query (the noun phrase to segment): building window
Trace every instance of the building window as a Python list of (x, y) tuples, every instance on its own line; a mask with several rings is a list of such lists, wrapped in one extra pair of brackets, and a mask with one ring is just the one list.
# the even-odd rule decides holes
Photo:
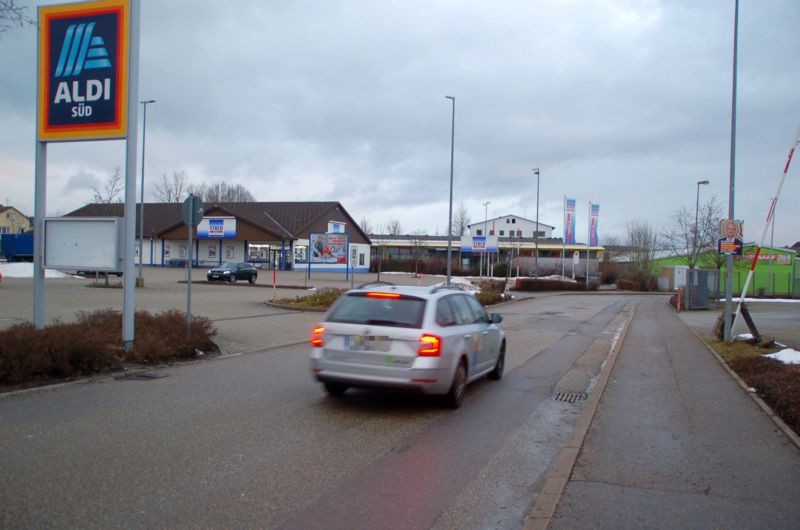
[(514, 218), (511, 219), (512, 224), (515, 224), (516, 223), (516, 219)]
[(489, 231), (489, 235), (491, 236), (495, 235), (495, 231), (493, 229)]
[(512, 221), (511, 220), (507, 218), (506, 220), (506, 224), (508, 224)]
[(500, 236), (504, 236), (504, 230), (500, 230), (499, 233)]
[(522, 237), (522, 232), (521, 230), (517, 230), (517, 235), (518, 237)]
[(482, 233), (482, 229), (477, 229), (476, 231), (476, 235), (478, 236), (482, 236), (483, 235)]

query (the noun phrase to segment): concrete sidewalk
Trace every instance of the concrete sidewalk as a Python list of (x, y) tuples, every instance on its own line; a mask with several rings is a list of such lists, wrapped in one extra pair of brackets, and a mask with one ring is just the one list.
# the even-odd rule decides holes
[(548, 528), (798, 528), (800, 521), (800, 451), (731, 377), (711, 353), (661, 298), (641, 299), (572, 470)]

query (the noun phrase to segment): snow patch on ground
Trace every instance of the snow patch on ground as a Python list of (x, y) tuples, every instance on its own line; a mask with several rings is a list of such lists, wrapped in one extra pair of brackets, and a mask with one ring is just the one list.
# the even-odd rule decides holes
[[(31, 278), (34, 276), (33, 271), (33, 264), (29, 262), (17, 262), (13, 263), (0, 263), (0, 273), (3, 277), (14, 278)], [(75, 277), (68, 274), (63, 273), (56, 270), (49, 269), (45, 269), (45, 278), (64, 278)]]
[(772, 359), (778, 360), (786, 364), (800, 364), (800, 352), (789, 348), (787, 348), (772, 354), (765, 355)]

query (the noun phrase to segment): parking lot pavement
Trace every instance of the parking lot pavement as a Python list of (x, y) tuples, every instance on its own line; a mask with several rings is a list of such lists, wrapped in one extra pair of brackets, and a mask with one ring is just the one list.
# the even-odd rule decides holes
[[(346, 280), (344, 274), (312, 273), (311, 278), (300, 272), (279, 272), (275, 275), (276, 285), (273, 289), (273, 271), (261, 270), (255, 286), (242, 281), (232, 285), (222, 282), (205, 283), (205, 269), (194, 269), (192, 273), (192, 315), (208, 317), (213, 321), (218, 332), (215, 339), (224, 355), (263, 350), (302, 342), (308, 339), (310, 329), (318, 321), (319, 313), (294, 311), (273, 307), (266, 303), (276, 299), (294, 298), (308, 293), (303, 289), (342, 288), (377, 280), (377, 274), (358, 274)], [(89, 312), (108, 308), (121, 311), (123, 304), (123, 292), (120, 279), (110, 278), (107, 288), (105, 281), (76, 277), (49, 279), (45, 280), (45, 317), (48, 322), (58, 319), (67, 322), (74, 320), (79, 311)], [(171, 309), (187, 311), (187, 296), (186, 271), (182, 269), (145, 267), (143, 271), (145, 287), (136, 289), (136, 309), (159, 312)], [(31, 321), (33, 317), (33, 278), (4, 278), (0, 291), (0, 329), (25, 321)], [(380, 280), (399, 284), (430, 285), (444, 281), (441, 277), (414, 277), (408, 274), (384, 274)]]

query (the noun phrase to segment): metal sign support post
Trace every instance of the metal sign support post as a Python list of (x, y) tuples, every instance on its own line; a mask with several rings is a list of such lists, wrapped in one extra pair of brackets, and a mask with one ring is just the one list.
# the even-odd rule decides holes
[(138, 92), (140, 5), (139, 0), (130, 0), (130, 37), (128, 91), (128, 127), (126, 143), (126, 165), (124, 218), (125, 222), (125, 258), (123, 262), (123, 345), (125, 352), (133, 351), (134, 341), (135, 289), (135, 272), (136, 190), (136, 166), (138, 134)]
[(34, 325), (36, 329), (43, 329), (45, 325), (45, 294), (44, 290), (45, 284), (44, 261), (44, 218), (46, 214), (46, 174), (47, 146), (46, 142), (37, 141), (35, 156), (35, 175), (34, 242), (34, 288), (33, 313)]
[[(192, 315), (191, 308), (192, 260), (192, 248), (193, 240), (194, 222), (188, 224), (187, 266), (187, 331), (191, 333)], [(191, 193), (188, 199), (190, 202), (190, 207), (193, 207), (194, 201), (194, 197)]]
[(204, 212), (204, 203), (197, 197), (191, 193), (184, 202), (182, 209), (182, 220), (186, 223), (188, 230), (187, 269), (187, 333), (191, 334), (192, 315), (191, 308), (192, 259), (193, 248), (193, 231), (202, 219)]

